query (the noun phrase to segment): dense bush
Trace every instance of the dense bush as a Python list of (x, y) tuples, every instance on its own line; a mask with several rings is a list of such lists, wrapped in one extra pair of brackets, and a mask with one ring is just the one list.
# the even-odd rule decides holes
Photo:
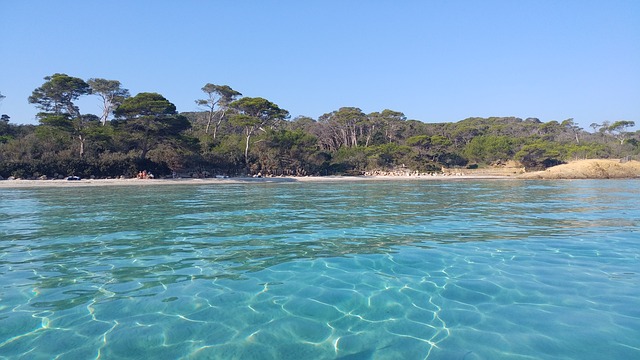
[[(389, 110), (367, 114), (357, 107), (346, 107), (321, 115), (317, 120), (302, 116), (287, 122), (288, 112), (264, 98), (238, 98), (241, 94), (228, 87), (209, 84), (202, 90), (214, 96), (197, 102), (211, 111), (178, 114), (174, 105), (158, 93), (141, 93), (131, 97), (117, 82), (111, 82), (120, 97), (111, 112), (100, 119), (94, 115), (81, 114), (74, 102), (79, 96), (92, 93), (84, 80), (54, 73), (28, 100), (40, 109), (38, 126), (9, 124), (8, 117), (0, 121), (0, 176), (30, 178), (41, 176), (132, 177), (144, 169), (162, 177), (175, 172), (234, 176), (261, 173), (265, 175), (313, 175), (358, 174), (373, 170), (404, 170), (426, 172), (436, 172), (446, 168), (486, 165), (514, 160), (521, 162), (527, 170), (541, 169), (574, 159), (593, 158), (628, 158), (640, 155), (640, 134), (627, 131), (634, 123), (630, 121), (595, 124), (596, 133), (585, 132), (572, 119), (544, 122), (534, 118), (524, 120), (513, 117), (470, 118), (454, 123), (426, 123), (408, 119), (400, 112)], [(71, 88), (49, 87), (51, 81)]]

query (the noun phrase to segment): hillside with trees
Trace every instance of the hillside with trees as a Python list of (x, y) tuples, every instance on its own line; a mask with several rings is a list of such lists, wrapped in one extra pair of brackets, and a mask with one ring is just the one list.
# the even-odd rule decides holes
[[(133, 177), (143, 168), (163, 177), (174, 173), (190, 176), (238, 176), (255, 174), (300, 176), (313, 175), (357, 174), (367, 171), (403, 169), (420, 172), (439, 172), (444, 168), (480, 168), (512, 161), (522, 164), (528, 171), (543, 169), (572, 160), (599, 158), (638, 158), (640, 151), (640, 131), (630, 132), (635, 125), (633, 121), (623, 120), (590, 124), (591, 131), (582, 128), (572, 119), (544, 122), (534, 118), (523, 119), (514, 117), (469, 118), (453, 123), (428, 123), (409, 119), (400, 111), (385, 109), (367, 114), (355, 106), (330, 110), (316, 119), (302, 116), (291, 119), (288, 111), (263, 97), (245, 97), (230, 86), (207, 83), (202, 88), (202, 98), (193, 100), (203, 111), (179, 113), (172, 101), (157, 93), (141, 93), (131, 96), (119, 81), (96, 78), (85, 80), (64, 74), (54, 74), (44, 78), (44, 82), (27, 100), (38, 109), (39, 125), (17, 125), (12, 123), (9, 115), (3, 114), (0, 120), (0, 176), (21, 178), (58, 177), (73, 175), (84, 177)], [(84, 112), (77, 104), (78, 98), (96, 96), (102, 105), (100, 116)]]

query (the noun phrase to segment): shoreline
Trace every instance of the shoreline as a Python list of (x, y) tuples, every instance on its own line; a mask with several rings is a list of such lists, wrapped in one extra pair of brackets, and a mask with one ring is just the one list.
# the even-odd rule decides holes
[(51, 180), (0, 180), (0, 188), (41, 188), (64, 187), (85, 187), (108, 186), (143, 186), (190, 185), (244, 184), (253, 183), (257, 184), (272, 183), (293, 183), (316, 182), (320, 183), (333, 182), (391, 181), (449, 181), (472, 180), (518, 180), (513, 176), (491, 175), (447, 175), (425, 176), (387, 176), (377, 175), (375, 176), (319, 176), (297, 177), (265, 177), (261, 178), (241, 177), (219, 178), (190, 178), (168, 179), (139, 179), (135, 178), (121, 179), (86, 179), (69, 181), (61, 179)]
[(493, 173), (484, 170), (478, 173), (455, 173), (427, 174), (391, 173), (377, 173), (354, 176), (316, 176), (296, 177), (292, 176), (270, 177), (190, 178), (139, 179), (135, 178), (66, 180), (60, 179), (36, 180), (11, 179), (0, 180), (0, 188), (41, 188), (66, 187), (119, 186), (184, 185), (199, 185), (267, 183), (336, 182), (389, 181), (457, 181), (480, 180), (568, 180), (591, 179), (640, 179), (640, 162), (634, 160), (630, 161), (624, 161), (612, 159), (590, 159), (579, 160), (549, 168), (542, 171), (524, 173), (516, 169), (508, 168), (497, 171), (493, 168)]

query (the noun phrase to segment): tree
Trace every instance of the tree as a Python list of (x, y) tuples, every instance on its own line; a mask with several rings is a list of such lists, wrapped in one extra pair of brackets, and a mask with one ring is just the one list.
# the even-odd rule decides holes
[(297, 117), (288, 122), (287, 123), (287, 129), (294, 131), (299, 130), (311, 134), (317, 126), (317, 122), (313, 118), (306, 116), (297, 116)]
[(385, 135), (389, 142), (397, 141), (400, 137), (400, 131), (403, 126), (407, 120), (407, 117), (401, 112), (386, 109), (381, 112), (381, 118), (384, 123)]
[(248, 156), (251, 137), (256, 131), (274, 123), (276, 121), (285, 119), (289, 117), (289, 112), (280, 108), (275, 104), (263, 98), (259, 97), (254, 98), (248, 97), (244, 97), (228, 105), (239, 113), (232, 118), (234, 124), (243, 128), (245, 137), (245, 162), (248, 166)]
[(39, 121), (43, 124), (53, 126), (63, 130), (67, 132), (78, 139), (79, 143), (79, 157), (84, 156), (86, 122), (74, 102), (81, 96), (86, 95), (91, 93), (91, 88), (84, 80), (64, 74), (57, 73), (53, 75), (45, 77), (46, 82), (41, 86), (35, 89), (32, 94), (28, 99), (29, 103), (34, 104), (43, 111), (38, 114)]
[(366, 135), (365, 147), (369, 145), (372, 137), (375, 137), (379, 130), (385, 132), (379, 136), (383, 136), (389, 143), (397, 139), (397, 132), (399, 129), (401, 124), (406, 121), (406, 116), (401, 112), (386, 109), (381, 112), (374, 112), (367, 115), (369, 121)]
[[(7, 122), (7, 124), (9, 120), (9, 116), (5, 114), (2, 114), (2, 120)], [(0, 93), (0, 102), (5, 98), (7, 97), (1, 94), (3, 93)]]
[(430, 136), (426, 135), (418, 135), (410, 137), (406, 141), (406, 145), (410, 146), (416, 149), (419, 156), (426, 156), (428, 149), (431, 144), (431, 140)]
[(499, 160), (506, 160), (512, 158), (514, 151), (514, 139), (506, 136), (483, 135), (474, 138), (464, 147), (464, 155), (469, 159), (476, 162), (483, 162), (490, 163)]
[(538, 128), (540, 133), (545, 139), (550, 140), (555, 140), (555, 137), (562, 132), (563, 128), (561, 124), (554, 120), (553, 120), (546, 123), (542, 123)]
[(391, 169), (402, 164), (402, 168), (408, 157), (408, 155), (412, 153), (412, 149), (408, 146), (404, 145), (399, 145), (396, 143), (383, 143), (385, 144), (376, 145), (366, 149), (366, 154), (368, 155), (370, 167), (378, 168)]
[(209, 133), (211, 124), (214, 118), (217, 117), (217, 121), (215, 124), (213, 134), (212, 136), (215, 141), (218, 129), (225, 117), (226, 113), (229, 108), (229, 104), (233, 102), (238, 97), (243, 95), (239, 92), (234, 90), (230, 87), (226, 85), (218, 85), (207, 83), (201, 90), (207, 94), (207, 99), (202, 99), (196, 100), (196, 104), (206, 108), (208, 112), (207, 115), (207, 123), (205, 133)]
[(313, 136), (301, 130), (297, 130), (293, 131), (284, 129), (268, 130), (262, 142), (256, 143), (256, 147), (259, 151), (258, 160), (260, 166), (260, 170), (264, 173), (274, 175), (294, 175), (301, 176), (320, 171), (322, 164), (322, 159), (318, 154), (317, 139)]
[(625, 129), (636, 126), (634, 121), (622, 121), (617, 121), (612, 124), (608, 127), (607, 131), (614, 135), (620, 142), (621, 146), (627, 138), (629, 134)]
[(140, 93), (133, 97), (126, 98), (122, 103), (115, 111), (115, 116), (122, 120), (122, 124), (140, 151), (140, 159), (146, 159), (148, 152), (154, 147), (164, 140), (178, 137), (180, 132), (189, 128), (191, 123), (183, 116), (177, 114), (175, 105), (170, 102), (159, 93)]
[(106, 125), (108, 119), (111, 114), (124, 100), (130, 96), (128, 89), (123, 89), (120, 82), (116, 80), (108, 80), (100, 78), (90, 78), (87, 82), (91, 89), (92, 93), (98, 96), (102, 99), (102, 114), (100, 117), (100, 122), (103, 126)]
[(12, 138), (10, 128), (11, 130), (11, 125), (9, 125), (10, 116), (6, 115), (7, 114), (2, 114), (0, 118), (0, 144), (5, 143), (10, 139)]
[(55, 75), (45, 77), (46, 82), (40, 87), (36, 88), (28, 99), (29, 103), (36, 104), (42, 111), (58, 114), (66, 114), (79, 116), (79, 109), (74, 103), (80, 96), (90, 94), (91, 90), (88, 84), (83, 80), (79, 78), (69, 76), (65, 74), (56, 73)]
[[(2, 114), (0, 120), (6, 123), (8, 123), (10, 118), (7, 114)], [(0, 102), (5, 98), (7, 97), (1, 94), (3, 93), (0, 93)]]
[(559, 145), (553, 142), (542, 140), (523, 146), (515, 155), (515, 159), (524, 165), (527, 171), (536, 170), (542, 170), (562, 163), (561, 156), (561, 151)]
[(427, 136), (429, 135), (418, 135), (410, 137), (406, 140), (406, 144), (411, 147), (415, 148), (420, 156), (428, 156), (430, 160), (435, 162), (439, 156), (445, 153), (445, 149), (453, 144), (449, 139), (443, 136), (439, 135)]
[(329, 130), (320, 138), (322, 143), (328, 148), (353, 147), (358, 147), (358, 137), (362, 132), (362, 125), (367, 121), (367, 116), (363, 113), (361, 109), (354, 107), (342, 107), (339, 110), (324, 114), (319, 118), (319, 122), (323, 124)]
[(610, 128), (611, 122), (609, 121), (603, 121), (599, 128), (598, 132), (603, 135), (610, 134)]
[(579, 144), (580, 143), (579, 134), (581, 130), (584, 130), (574, 121), (573, 117), (563, 121), (561, 124), (563, 126), (572, 133), (575, 139), (577, 144)]

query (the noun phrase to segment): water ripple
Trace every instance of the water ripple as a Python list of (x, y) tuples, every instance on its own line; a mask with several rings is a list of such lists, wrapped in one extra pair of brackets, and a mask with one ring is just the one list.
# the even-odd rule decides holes
[(241, 184), (198, 186), (0, 190), (0, 359), (134, 359), (145, 358), (226, 359), (231, 358), (406, 359), (563, 359), (640, 358), (639, 266), (640, 254), (640, 192), (637, 181), (585, 181), (565, 182), (469, 181), (465, 182), (412, 182)]

